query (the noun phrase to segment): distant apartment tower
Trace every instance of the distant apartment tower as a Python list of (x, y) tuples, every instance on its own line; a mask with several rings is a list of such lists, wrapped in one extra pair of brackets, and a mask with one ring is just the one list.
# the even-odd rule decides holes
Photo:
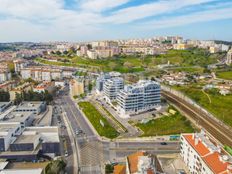
[(117, 95), (120, 90), (124, 88), (124, 82), (123, 78), (119, 77), (116, 77), (106, 80), (103, 86), (103, 90), (104, 94), (105, 97), (108, 102), (112, 102), (112, 101), (116, 100)]
[(142, 80), (137, 83), (138, 84), (125, 86), (124, 90), (120, 90), (117, 96), (118, 110), (118, 111), (122, 117), (126, 117), (143, 112), (154, 109), (158, 106), (160, 105), (161, 99), (160, 84), (156, 82), (148, 80)]
[(227, 55), (226, 64), (229, 65), (232, 63), (232, 49), (228, 51)]
[(232, 165), (231, 156), (221, 153), (221, 148), (210, 141), (210, 139), (206, 136), (204, 132), (199, 133), (187, 134), (182, 134), (181, 137), (181, 155), (184, 161), (188, 168), (190, 173), (203, 174), (228, 174), (232, 173)]

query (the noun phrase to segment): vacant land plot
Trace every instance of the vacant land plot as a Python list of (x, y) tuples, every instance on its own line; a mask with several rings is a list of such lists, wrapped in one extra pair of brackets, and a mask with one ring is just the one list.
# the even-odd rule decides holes
[(136, 126), (140, 128), (144, 133), (142, 136), (147, 136), (166, 135), (171, 135), (183, 133), (191, 133), (195, 131), (191, 124), (189, 120), (188, 120), (182, 115), (178, 112), (177, 112), (173, 115), (168, 116), (164, 116), (162, 117), (157, 119), (151, 120), (147, 123), (137, 123)]
[(232, 80), (232, 71), (227, 71), (223, 72), (218, 72), (216, 73), (218, 78), (220, 78), (228, 80)]
[(111, 139), (116, 138), (119, 134), (109, 123), (99, 112), (91, 103), (87, 102), (80, 102), (78, 103), (80, 107), (84, 113), (85, 115), (89, 120), (99, 134), (100, 136), (104, 136)]

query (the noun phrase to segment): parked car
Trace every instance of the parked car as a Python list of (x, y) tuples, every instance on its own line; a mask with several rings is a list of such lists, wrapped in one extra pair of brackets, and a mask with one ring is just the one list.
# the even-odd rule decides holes
[(167, 143), (166, 142), (162, 142), (159, 144), (163, 145), (167, 145)]

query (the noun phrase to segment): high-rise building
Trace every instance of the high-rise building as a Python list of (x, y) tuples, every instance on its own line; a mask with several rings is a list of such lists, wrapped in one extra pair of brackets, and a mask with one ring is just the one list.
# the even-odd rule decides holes
[(103, 90), (104, 94), (105, 97), (108, 102), (112, 102), (112, 101), (116, 100), (117, 95), (120, 90), (124, 88), (124, 82), (123, 78), (119, 77), (116, 77), (106, 80), (103, 86)]
[(127, 117), (131, 115), (137, 114), (143, 112), (154, 109), (158, 106), (159, 106), (161, 101), (160, 84), (156, 82), (148, 80), (142, 80), (137, 83), (138, 84), (125, 86), (124, 90), (120, 90), (117, 96), (118, 110), (119, 114), (123, 117)]

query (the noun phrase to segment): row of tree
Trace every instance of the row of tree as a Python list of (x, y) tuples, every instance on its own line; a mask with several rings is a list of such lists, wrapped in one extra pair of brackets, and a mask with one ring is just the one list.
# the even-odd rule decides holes
[(16, 105), (22, 102), (23, 101), (47, 101), (45, 102), (50, 103), (53, 99), (53, 98), (52, 94), (48, 93), (48, 91), (43, 92), (41, 93), (35, 92), (31, 90), (31, 91), (20, 93), (22, 94), (17, 93), (16, 96), (16, 97), (15, 101), (14, 101)]

